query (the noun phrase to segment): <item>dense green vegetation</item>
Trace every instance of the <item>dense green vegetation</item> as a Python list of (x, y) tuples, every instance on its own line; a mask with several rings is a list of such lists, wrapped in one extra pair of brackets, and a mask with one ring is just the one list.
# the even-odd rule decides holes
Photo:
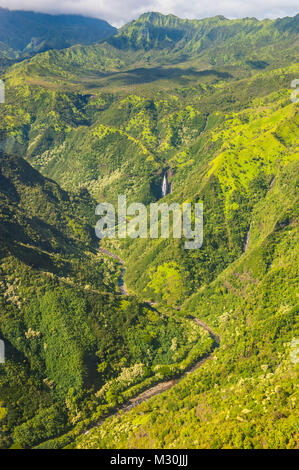
[(93, 218), (91, 214), (92, 202), (87, 192), (68, 194), (52, 181), (44, 178), (21, 158), (0, 154), (0, 201), (1, 221), (0, 244), (1, 261), (0, 280), (1, 301), (0, 316), (0, 331), (6, 347), (6, 362), (0, 369), (1, 420), (1, 447), (10, 445), (28, 447), (63, 433), (77, 422), (89, 418), (95, 411), (97, 417), (123, 401), (122, 394), (138, 384), (140, 391), (147, 385), (175, 375), (186, 368), (211, 348), (211, 340), (189, 321), (166, 313), (162, 314), (133, 296), (123, 301), (118, 293), (119, 265), (95, 252), (97, 241), (90, 224)]
[(185, 302), (183, 307), (186, 313), (192, 312), (204, 319), (221, 337), (220, 349), (214, 354), (213, 359), (168, 392), (145, 403), (132, 412), (108, 420), (99, 428), (78, 440), (78, 447), (117, 448), (173, 448), (177, 447), (198, 448), (292, 448), (296, 446), (297, 397), (296, 386), (296, 366), (291, 359), (291, 352), (297, 347), (293, 339), (298, 333), (298, 322), (296, 328), (298, 274), (298, 183), (293, 174), (298, 174), (298, 162), (287, 167), (277, 179), (265, 198), (258, 203), (253, 214), (251, 239), (248, 250), (212, 283), (205, 287)]
[[(9, 67), (5, 75), (6, 104), (0, 107), (0, 218), (0, 334), (6, 343), (7, 362), (0, 366), (0, 447), (167, 448), (296, 448), (296, 366), (294, 356), (298, 307), (298, 105), (290, 100), (292, 80), (298, 78), (298, 17), (259, 21), (255, 19), (230, 20), (220, 17), (192, 21), (150, 13), (127, 25), (105, 43), (90, 45), (77, 45), (61, 51), (49, 51)], [(120, 256), (126, 264), (125, 282), (130, 295), (124, 297), (119, 294), (120, 263), (98, 251), (93, 229), (95, 203), (102, 201), (116, 202), (118, 194), (126, 194), (128, 200), (149, 203), (160, 200), (164, 173), (172, 190), (162, 202), (204, 202), (204, 243), (200, 250), (184, 250), (184, 239), (102, 240), (101, 246)], [(213, 352), (211, 359), (168, 391), (105, 421), (99, 428), (93, 426), (131, 398), (162, 381), (178, 377), (200, 358)], [(216, 349), (212, 337), (189, 317), (201, 318), (220, 338), (220, 347)]]

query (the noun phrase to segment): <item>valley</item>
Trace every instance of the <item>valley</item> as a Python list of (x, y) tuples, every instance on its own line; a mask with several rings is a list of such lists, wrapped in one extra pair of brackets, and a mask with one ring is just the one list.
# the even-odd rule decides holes
[[(291, 100), (291, 82), (299, 77), (299, 16), (262, 20), (247, 18), (231, 20), (218, 16), (194, 21), (157, 13), (146, 13), (117, 30), (96, 22), (87, 42), (73, 42), (50, 45), (46, 34), (23, 55), (31, 36), (24, 33), (24, 43), (18, 45), (12, 35), (4, 54), (0, 35), (1, 78), (5, 84), (5, 104), (0, 104), (0, 335), (6, 345), (6, 363), (0, 365), (0, 448), (47, 449), (291, 449), (298, 448), (298, 366), (294, 354), (298, 328), (298, 104)], [(185, 238), (104, 238), (99, 242), (95, 233), (97, 203), (108, 202), (117, 207), (118, 195), (126, 195), (128, 203), (139, 202), (149, 209), (151, 203), (203, 203), (203, 246), (199, 249), (185, 250)], [(79, 18), (80, 28), (90, 24)]]

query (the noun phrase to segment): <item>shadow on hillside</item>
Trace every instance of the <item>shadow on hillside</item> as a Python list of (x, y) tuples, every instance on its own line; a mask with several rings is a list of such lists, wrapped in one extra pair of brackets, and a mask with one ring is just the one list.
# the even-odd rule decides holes
[[(134, 85), (151, 83), (160, 80), (173, 80), (182, 83), (203, 78), (226, 79), (232, 77), (231, 74), (213, 69), (210, 69), (199, 71), (193, 68), (185, 69), (177, 67), (168, 68), (162, 67), (149, 67), (151, 68), (142, 67), (134, 69), (102, 74), (98, 75), (99, 79), (102, 79), (105, 85), (110, 84)], [(96, 84), (94, 83), (89, 83), (90, 88)]]

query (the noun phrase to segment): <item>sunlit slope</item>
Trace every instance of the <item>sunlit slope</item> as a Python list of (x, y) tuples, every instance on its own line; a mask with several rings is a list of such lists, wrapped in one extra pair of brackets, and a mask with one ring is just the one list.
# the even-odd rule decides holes
[(243, 252), (254, 206), (265, 195), (273, 180), (286, 164), (298, 159), (298, 118), (297, 105), (291, 102), (291, 83), (299, 70), (296, 64), (288, 67), (266, 72), (260, 72), (249, 78), (230, 81), (220, 79), (210, 83), (202, 83), (200, 79), (191, 87), (177, 87), (170, 94), (163, 91), (151, 94), (149, 85), (146, 97), (122, 91), (120, 95), (104, 91), (98, 92), (94, 95), (61, 91), (14, 82), (12, 75), (8, 79), (8, 104), (1, 110), (3, 144), (8, 151), (26, 152), (27, 158), (34, 166), (70, 191), (85, 186), (95, 199), (116, 202), (118, 194), (126, 194), (128, 199), (148, 203), (160, 199), (163, 174), (167, 170), (172, 186), (172, 194), (167, 196), (166, 201), (204, 200), (204, 244), (201, 250), (186, 251), (182, 242), (141, 240), (111, 245), (116, 249), (124, 249), (123, 256), (128, 262), (127, 281), (129, 287), (157, 300), (157, 295), (150, 287), (151, 277), (161, 263), (175, 260), (182, 280), (184, 298), (204, 283), (210, 281)]
[(160, 265), (175, 260), (182, 284), (186, 287), (183, 297), (187, 296), (197, 288), (210, 281), (232, 261), (242, 254), (245, 248), (247, 235), (252, 219), (252, 214), (257, 203), (264, 198), (275, 179), (291, 162), (298, 161), (298, 106), (290, 101), (290, 92), (285, 89), (261, 99), (253, 100), (250, 106), (237, 113), (216, 113), (208, 118), (218, 120), (221, 123), (202, 133), (195, 143), (174, 155), (168, 163), (174, 173), (172, 180), (172, 193), (165, 198), (165, 202), (204, 201), (204, 243), (200, 250), (184, 250), (184, 240), (128, 240), (120, 245), (112, 240), (110, 245), (116, 249), (121, 248), (128, 264), (127, 279), (128, 285), (154, 299), (161, 299), (162, 291), (158, 294), (151, 288), (152, 280)]
[[(100, 91), (79, 93), (54, 89), (40, 85), (27, 85), (11, 71), (6, 77), (6, 105), (0, 109), (2, 144), (6, 150), (24, 154), (32, 164), (46, 175), (58, 181), (64, 187), (71, 190), (84, 184), (97, 199), (104, 197), (112, 198), (126, 190), (134, 197), (142, 199), (146, 202), (156, 199), (160, 194), (158, 189), (164, 168), (170, 167), (174, 170), (194, 165), (194, 152), (192, 145), (202, 141), (197, 138), (224, 120), (232, 119), (229, 111), (241, 111), (239, 119), (247, 120), (242, 116), (243, 108), (252, 105), (247, 114), (253, 113), (259, 108), (258, 99), (274, 91), (279, 94), (271, 101), (280, 100), (279, 89), (288, 100), (290, 83), (296, 76), (296, 65), (275, 71), (259, 73), (248, 79), (225, 79), (215, 76), (194, 76), (194, 84), (190, 87), (176, 85), (170, 93), (162, 88), (159, 92), (151, 90), (151, 83), (143, 87), (144, 95), (138, 87), (118, 92)], [(175, 77), (163, 77), (162, 82), (169, 80), (175, 84)], [(194, 149), (202, 158), (204, 153)], [(224, 131), (220, 137), (223, 141)], [(257, 98), (256, 104), (252, 101)]]
[(298, 335), (298, 295), (297, 291), (298, 267), (298, 163), (290, 163), (283, 168), (264, 198), (257, 203), (253, 212), (248, 250), (218, 276), (215, 281), (203, 287), (182, 306), (184, 312), (204, 319), (220, 335), (220, 348), (215, 352), (212, 360), (171, 390), (141, 405), (133, 411), (106, 421), (103, 425), (77, 440), (77, 447), (84, 448), (296, 448), (297, 399), (295, 385), (298, 378), (296, 366), (296, 349), (298, 345), (295, 340)]

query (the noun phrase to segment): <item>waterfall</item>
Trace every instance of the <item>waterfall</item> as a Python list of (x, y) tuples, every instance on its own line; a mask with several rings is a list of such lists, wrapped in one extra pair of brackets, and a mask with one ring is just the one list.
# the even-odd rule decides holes
[(166, 196), (168, 191), (168, 187), (167, 176), (165, 172), (164, 175), (162, 185), (161, 191), (162, 195), (162, 197)]
[(249, 244), (250, 238), (250, 232), (251, 224), (250, 224), (246, 237), (246, 239), (244, 247), (244, 253), (247, 249)]
[(272, 188), (275, 181), (275, 177), (273, 177), (271, 181), (269, 186), (268, 191), (272, 189), (270, 188)]

